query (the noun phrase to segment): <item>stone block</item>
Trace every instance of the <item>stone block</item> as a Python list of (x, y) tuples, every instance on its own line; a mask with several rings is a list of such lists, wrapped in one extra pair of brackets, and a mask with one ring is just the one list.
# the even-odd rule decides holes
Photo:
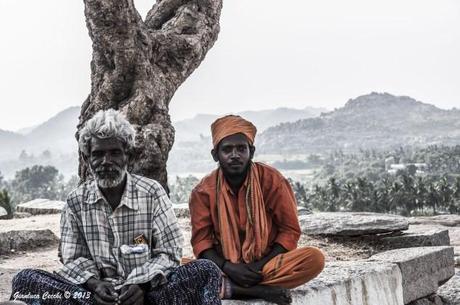
[(36, 199), (31, 201), (24, 203), (19, 204), (16, 209), (17, 212), (22, 212), (29, 213), (33, 215), (48, 214), (59, 214), (62, 210), (66, 203), (62, 201), (56, 201), (45, 199)]
[(377, 261), (389, 263), (396, 263), (400, 268), (402, 276), (402, 283), (404, 300), (404, 304), (407, 304), (418, 299), (428, 296), (436, 292), (439, 286), (453, 276), (455, 272), (454, 263), (454, 253), (452, 247), (420, 247), (418, 248), (409, 248), (386, 251), (372, 256), (368, 261)]
[(460, 305), (460, 271), (458, 271), (450, 280), (440, 287), (439, 288), (437, 294), (440, 296), (444, 303), (444, 305)]
[[(403, 305), (402, 286), (402, 280), (400, 271), (396, 264), (364, 262), (335, 262), (333, 263), (327, 263), (325, 269), (317, 278), (306, 284), (291, 290), (293, 299), (292, 305), (303, 305), (307, 304), (324, 305)], [(222, 305), (242, 305), (246, 304), (269, 305), (273, 304), (260, 300), (250, 300), (246, 301), (230, 300), (223, 300)]]
[(449, 214), (447, 215), (428, 216), (420, 217), (412, 217), (408, 218), (408, 220), (411, 225), (414, 224), (431, 224), (447, 226), (453, 227), (458, 226), (460, 226), (460, 215), (453, 214)]
[(434, 228), (427, 230), (422, 230), (419, 228), (414, 228), (410, 227), (409, 230), (405, 231), (402, 235), (386, 237), (382, 238), (381, 241), (384, 244), (389, 248), (394, 249), (415, 247), (434, 246), (449, 246), (450, 244), (449, 231), (446, 229), (438, 229)]
[(352, 236), (356, 236), (392, 232), (396, 231), (407, 230), (409, 225), (407, 219), (401, 216), (375, 213), (359, 212), (324, 212), (307, 215), (303, 215), (299, 216), (299, 221), (301, 226), (302, 232), (308, 235), (329, 235)]
[(14, 231), (0, 232), (0, 254), (7, 254), (13, 251), (20, 250), (26, 250), (53, 245), (57, 244), (59, 240), (55, 234), (49, 229), (43, 230), (20, 230)]

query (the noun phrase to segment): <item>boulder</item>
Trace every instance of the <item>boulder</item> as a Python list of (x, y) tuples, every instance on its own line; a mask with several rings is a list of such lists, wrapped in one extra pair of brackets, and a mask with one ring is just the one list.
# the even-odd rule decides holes
[[(327, 263), (325, 269), (317, 278), (306, 284), (292, 290), (293, 305), (315, 304), (322, 305), (403, 305), (401, 274), (398, 267), (394, 264), (363, 262), (335, 262), (331, 263)], [(266, 305), (273, 304), (260, 300), (240, 301), (236, 300), (223, 300), (222, 305), (240, 305), (249, 304)]]
[(60, 201), (56, 201), (45, 199), (36, 199), (31, 201), (24, 203), (19, 204), (16, 209), (17, 212), (22, 212), (29, 213), (33, 215), (46, 214), (57, 214), (61, 212), (66, 202)]
[(412, 247), (435, 246), (449, 246), (450, 244), (449, 231), (446, 229), (432, 228), (428, 230), (424, 230), (423, 228), (410, 226), (408, 230), (402, 234), (397, 236), (382, 237), (381, 242), (389, 249), (408, 248)]
[(450, 280), (440, 287), (439, 288), (437, 293), (441, 298), (444, 302), (445, 305), (460, 305), (460, 271), (458, 271)]
[(3, 216), (7, 215), (7, 211), (2, 207), (0, 207), (0, 217)]
[(405, 217), (393, 215), (375, 213), (359, 212), (324, 212), (307, 215), (303, 215), (299, 216), (302, 232), (308, 235), (330, 235), (353, 236), (365, 235), (391, 232), (404, 230), (408, 230), (408, 223)]
[(452, 247), (417, 247), (415, 248), (397, 249), (384, 252), (372, 256), (368, 261), (376, 261), (388, 263), (396, 263), (400, 268), (402, 276), (402, 283), (404, 300), (404, 304), (407, 304), (418, 299), (426, 297), (436, 292), (439, 286), (453, 276), (455, 272), (454, 263), (454, 255)]
[(20, 250), (26, 250), (53, 245), (57, 244), (59, 240), (57, 236), (49, 229), (42, 230), (18, 230), (14, 231), (0, 232), (0, 254), (7, 254), (13, 251)]

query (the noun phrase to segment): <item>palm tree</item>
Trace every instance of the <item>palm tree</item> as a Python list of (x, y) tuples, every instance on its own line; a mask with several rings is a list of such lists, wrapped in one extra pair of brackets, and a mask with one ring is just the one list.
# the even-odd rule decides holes
[(450, 210), (451, 203), (453, 198), (453, 191), (450, 186), (448, 181), (447, 176), (443, 176), (439, 181), (436, 186), (436, 188), (438, 192), (440, 200), (440, 206), (448, 210)]
[(390, 211), (397, 212), (401, 202), (401, 192), (402, 186), (396, 181), (391, 185), (389, 195), (390, 208)]
[(328, 210), (331, 211), (337, 211), (339, 207), (340, 203), (340, 187), (338, 183), (337, 182), (335, 177), (331, 177), (328, 181), (328, 187), (327, 191), (329, 202), (329, 206)]
[(405, 173), (401, 175), (402, 185), (402, 193), (403, 191), (402, 198), (403, 202), (401, 202), (404, 209), (402, 213), (406, 216), (410, 215), (416, 206), (415, 200), (415, 196), (414, 183), (413, 178), (409, 175)]
[(433, 212), (433, 215), (436, 215), (436, 208), (438, 204), (439, 199), (439, 195), (434, 182), (432, 182), (429, 184), (427, 196), (428, 201), (428, 205), (432, 208)]
[(418, 177), (416, 181), (415, 187), (416, 201), (416, 205), (417, 209), (421, 211), (423, 213), (425, 205), (426, 205), (427, 201), (426, 197), (427, 195), (428, 190), (427, 190), (425, 181), (422, 177)]

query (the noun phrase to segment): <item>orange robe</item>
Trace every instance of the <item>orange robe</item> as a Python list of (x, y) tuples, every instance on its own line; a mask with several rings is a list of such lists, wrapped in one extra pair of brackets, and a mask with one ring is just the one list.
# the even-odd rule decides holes
[[(296, 249), (300, 234), (300, 228), (297, 216), (297, 208), (295, 197), (288, 181), (276, 169), (261, 163), (254, 163), (253, 170), (257, 171), (266, 217), (266, 227), (268, 234), (268, 245), (262, 255), (269, 253), (274, 243), (278, 243), (289, 252), (277, 256), (268, 262), (263, 269), (264, 281), (260, 284), (275, 285), (290, 288), (303, 284), (318, 275), (324, 267), (324, 256), (319, 249), (311, 247)], [(219, 254), (223, 256), (219, 218), (216, 196), (218, 171), (215, 170), (198, 184), (192, 192), (189, 203), (192, 227), (192, 237), (191, 242), (195, 256), (198, 257), (205, 249), (215, 248)], [(230, 187), (223, 185), (222, 190), (229, 193), (224, 195), (233, 202), (230, 206), (233, 210), (232, 218), (236, 218), (236, 224), (241, 244), (245, 239), (248, 219), (246, 203), (246, 192), (248, 185), (248, 181), (245, 182), (237, 194), (233, 194)], [(238, 261), (243, 261), (244, 253), (240, 253)]]

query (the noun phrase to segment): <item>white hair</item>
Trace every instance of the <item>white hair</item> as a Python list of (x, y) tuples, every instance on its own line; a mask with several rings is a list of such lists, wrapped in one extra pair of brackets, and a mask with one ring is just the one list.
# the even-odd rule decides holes
[(80, 150), (84, 155), (88, 156), (90, 152), (90, 142), (93, 137), (101, 139), (113, 138), (117, 138), (125, 144), (127, 149), (131, 149), (135, 144), (135, 130), (122, 113), (113, 109), (106, 110), (100, 110), (90, 119), (85, 123), (79, 134), (79, 146)]

